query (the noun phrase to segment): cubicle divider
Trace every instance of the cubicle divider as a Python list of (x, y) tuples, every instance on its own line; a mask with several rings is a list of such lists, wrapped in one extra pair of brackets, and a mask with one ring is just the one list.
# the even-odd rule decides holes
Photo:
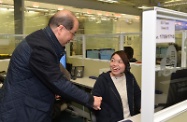
[(68, 63), (72, 63), (73, 66), (84, 66), (84, 75), (85, 77), (94, 76), (98, 76), (99, 74), (99, 70), (103, 68), (109, 68), (109, 61), (107, 60), (89, 59), (90, 58), (78, 58), (75, 56), (70, 56), (72, 57), (68, 57)]
[[(118, 50), (124, 50), (125, 45), (126, 46), (129, 46), (133, 48), (134, 50), (134, 57), (139, 61), (141, 61), (141, 50), (142, 48), (141, 33), (137, 32), (133, 33), (125, 33), (107, 34), (88, 34), (76, 35), (76, 36), (66, 47), (67, 52), (68, 56), (80, 56), (80, 54), (83, 58), (102, 59), (109, 59), (111, 53)], [(98, 52), (98, 56), (97, 54)]]
[[(152, 8), (143, 12), (142, 41), (142, 86), (142, 90), (141, 113), (141, 122), (178, 122), (173, 118), (178, 118), (178, 115), (186, 115), (187, 109), (186, 100), (182, 101), (184, 102), (175, 103), (171, 106), (159, 111), (155, 111), (155, 100), (159, 100), (156, 96), (164, 96), (166, 93), (166, 98), (164, 103), (167, 103), (169, 97), (171, 97), (169, 93), (170, 93), (171, 84), (172, 80), (169, 76), (179, 70), (176, 64), (177, 62), (177, 57), (176, 48), (174, 48), (174, 44), (181, 44), (182, 50), (182, 59), (186, 63), (186, 59), (184, 60), (186, 54), (186, 44), (187, 40), (186, 37), (186, 33), (183, 35), (179, 35), (180, 39), (178, 39), (177, 33), (178, 29), (177, 29), (179, 25), (182, 32), (187, 31), (183, 27), (187, 20), (187, 14), (180, 12), (172, 10), (156, 7)], [(161, 61), (159, 66), (160, 70), (157, 70), (156, 59), (158, 52), (156, 52), (156, 47), (161, 44), (167, 45), (167, 51), (162, 51), (166, 54), (161, 55)], [(181, 93), (186, 90), (186, 84), (183, 84), (183, 82), (179, 82), (178, 86), (185, 86), (181, 89), (176, 89)], [(182, 68), (186, 68), (186, 64), (183, 63)], [(186, 120), (186, 116), (179, 116)], [(155, 92), (159, 87), (159, 91)], [(161, 73), (164, 77), (161, 77)], [(139, 122), (140, 120), (135, 121)]]
[(3, 59), (1, 60), (0, 61), (0, 71), (7, 71), (10, 59)]
[[(84, 77), (94, 76), (98, 76), (101, 73), (100, 70), (105, 69), (109, 69), (109, 60), (100, 60), (96, 59), (82, 58), (75, 56), (70, 56), (69, 58), (68, 56), (68, 61), (66, 62), (71, 63), (72, 63), (73, 66), (80, 66), (80, 65), (84, 66)], [(131, 71), (134, 75), (140, 87), (141, 87), (141, 63), (130, 63), (131, 67)]]

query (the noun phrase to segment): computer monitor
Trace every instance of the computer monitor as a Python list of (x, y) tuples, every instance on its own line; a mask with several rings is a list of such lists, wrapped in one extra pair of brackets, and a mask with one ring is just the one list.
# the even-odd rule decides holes
[(99, 50), (97, 49), (87, 49), (86, 52), (86, 58), (99, 59)]
[(61, 57), (60, 62), (63, 66), (65, 69), (66, 67), (66, 54), (63, 54), (65, 55)]
[(103, 60), (110, 60), (112, 54), (113, 54), (115, 50), (110, 48), (105, 48), (107, 49), (100, 49), (100, 59)]

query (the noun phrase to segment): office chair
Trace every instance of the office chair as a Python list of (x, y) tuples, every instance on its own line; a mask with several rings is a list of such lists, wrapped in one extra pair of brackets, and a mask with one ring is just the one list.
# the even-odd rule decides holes
[(160, 103), (154, 107), (158, 107), (162, 106), (164, 108), (171, 106), (175, 104), (183, 101), (187, 99), (187, 94), (186, 96), (187, 92), (187, 69), (181, 69), (179, 70), (178, 70), (175, 72), (171, 74), (171, 77), (169, 87), (167, 98), (167, 99), (166, 103)]

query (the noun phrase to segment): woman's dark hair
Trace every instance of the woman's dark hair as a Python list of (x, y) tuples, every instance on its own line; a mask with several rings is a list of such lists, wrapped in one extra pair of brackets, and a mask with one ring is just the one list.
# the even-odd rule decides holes
[(112, 58), (115, 54), (119, 55), (119, 56), (122, 60), (126, 67), (125, 69), (125, 73), (126, 71), (130, 71), (130, 66), (129, 59), (127, 57), (126, 52), (125, 54), (124, 50), (120, 50), (115, 52), (111, 55), (111, 60)]
[(72, 30), (73, 26), (74, 26), (74, 22), (72, 17), (70, 16), (53, 16), (49, 19), (48, 26), (54, 26), (58, 27), (58, 26), (62, 25), (68, 30)]

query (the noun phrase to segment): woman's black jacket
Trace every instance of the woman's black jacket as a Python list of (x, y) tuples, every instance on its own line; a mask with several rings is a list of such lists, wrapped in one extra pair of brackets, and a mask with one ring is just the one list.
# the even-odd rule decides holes
[[(119, 94), (110, 76), (110, 70), (109, 72), (101, 74), (98, 78), (96, 82), (92, 91), (92, 94), (96, 96), (102, 96), (102, 100), (101, 109), (100, 111), (95, 111), (94, 113), (96, 117), (97, 122), (115, 122), (124, 119), (123, 117), (123, 113), (122, 102)], [(141, 104), (141, 92), (139, 87), (132, 73), (128, 72), (124, 74), (126, 75), (127, 94), (129, 107), (131, 117), (132, 116), (136, 114), (139, 113), (140, 108)], [(125, 94), (125, 91), (124, 92)]]

